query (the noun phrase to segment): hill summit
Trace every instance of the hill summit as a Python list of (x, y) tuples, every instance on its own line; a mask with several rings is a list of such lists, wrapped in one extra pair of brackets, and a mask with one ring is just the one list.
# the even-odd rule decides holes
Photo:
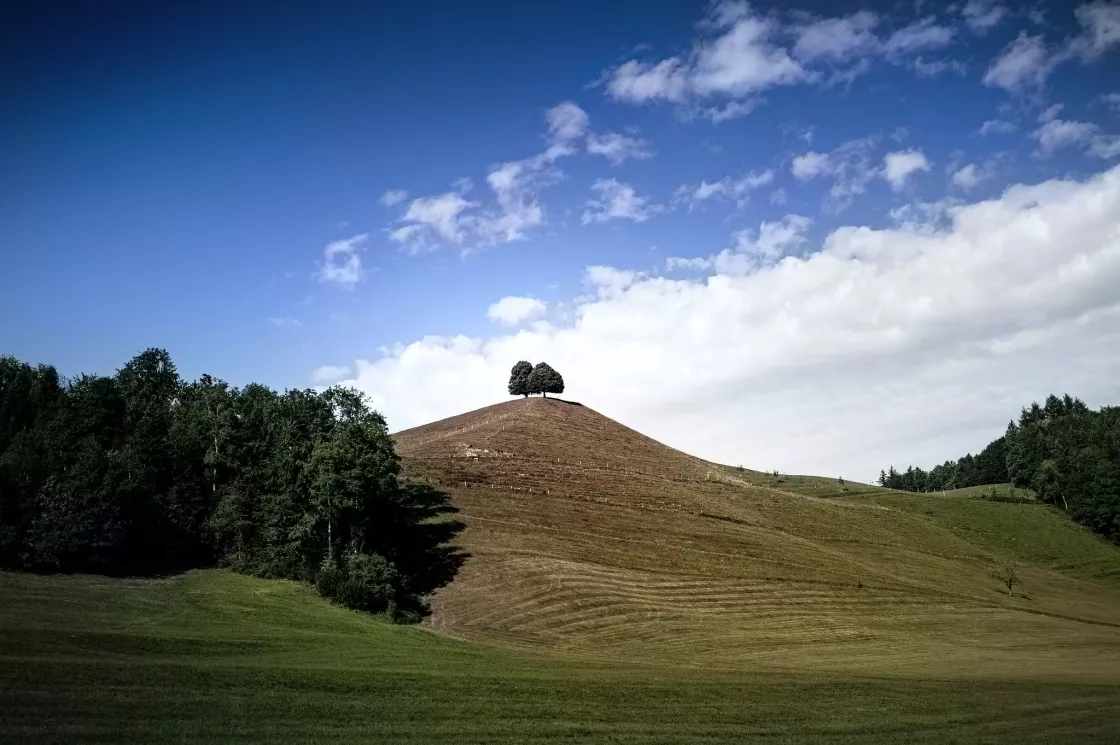
[[(1005, 504), (962, 496), (912, 495), (824, 478), (767, 474), (708, 462), (670, 448), (580, 404), (556, 399), (516, 399), (395, 434), (407, 476), (449, 491), (467, 525), (461, 541), (471, 557), (457, 579), (434, 598), (432, 626), (447, 634), (526, 647), (560, 649), (599, 658), (653, 656), (684, 664), (903, 673), (917, 663), (927, 672), (1059, 675), (1096, 670), (1105, 679), (1120, 670), (1120, 552), (1046, 507), (1036, 504)], [(995, 568), (1015, 564), (1026, 589), (1010, 596), (994, 575)], [(1059, 652), (1051, 642), (1059, 636), (1065, 645)]]

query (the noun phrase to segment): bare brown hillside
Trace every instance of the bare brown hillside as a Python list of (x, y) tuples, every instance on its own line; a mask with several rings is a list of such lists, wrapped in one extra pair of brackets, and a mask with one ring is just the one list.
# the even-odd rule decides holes
[[(713, 464), (674, 450), (581, 405), (553, 399), (517, 399), (399, 433), (395, 438), (408, 475), (450, 491), (468, 527), (461, 541), (472, 556), (457, 579), (434, 598), (432, 625), (441, 632), (487, 641), (605, 656), (664, 658), (683, 664), (857, 670), (903, 674), (917, 664), (926, 672), (1120, 678), (1120, 592), (1108, 576), (1120, 566), (1116, 550), (1040, 506), (982, 503), (955, 499), (949, 512), (892, 492), (820, 478), (771, 475)], [(991, 574), (995, 564), (1014, 560), (1025, 580), (1021, 593), (1009, 597)], [(1033, 554), (1020, 543), (1056, 545), (1060, 560)]]

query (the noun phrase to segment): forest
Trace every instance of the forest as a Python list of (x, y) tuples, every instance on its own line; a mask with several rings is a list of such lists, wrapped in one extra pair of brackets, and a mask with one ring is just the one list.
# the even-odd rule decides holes
[(993, 441), (977, 456), (967, 455), (955, 462), (948, 461), (927, 471), (910, 465), (903, 473), (892, 467), (880, 473), (879, 483), (889, 488), (917, 492), (939, 491), (986, 484), (1008, 483), (1033, 490), (1041, 501), (1066, 511), (1071, 518), (1116, 543), (1120, 543), (1120, 407), (1103, 407), (1096, 412), (1068, 394), (1061, 397), (1050, 395), (1041, 406), (1036, 402), (1022, 409), (1019, 420), (1009, 422), (1005, 435)]
[(67, 381), (50, 365), (33, 366), (11, 357), (0, 357), (0, 568), (40, 572), (81, 572), (149, 576), (215, 565), (262, 577), (312, 582), (322, 595), (349, 607), (386, 614), (406, 622), (426, 614), (425, 595), (450, 581), (466, 556), (450, 544), (462, 527), (445, 492), (405, 481), (384, 419), (353, 389), (274, 391), (258, 383), (236, 388), (208, 375), (184, 382), (165, 349), (148, 349), (110, 376), (81, 374)]

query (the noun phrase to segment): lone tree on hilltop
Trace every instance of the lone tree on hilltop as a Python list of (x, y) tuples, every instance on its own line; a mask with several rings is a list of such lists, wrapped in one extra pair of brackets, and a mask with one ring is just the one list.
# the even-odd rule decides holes
[(530, 376), (534, 369), (532, 364), (527, 361), (519, 361), (512, 368), (508, 386), (508, 391), (510, 395), (522, 395), (526, 397), (531, 393), (529, 382)]
[(546, 398), (548, 393), (560, 394), (564, 392), (564, 382), (562, 376), (544, 361), (534, 367), (528, 378), (529, 393), (540, 393)]

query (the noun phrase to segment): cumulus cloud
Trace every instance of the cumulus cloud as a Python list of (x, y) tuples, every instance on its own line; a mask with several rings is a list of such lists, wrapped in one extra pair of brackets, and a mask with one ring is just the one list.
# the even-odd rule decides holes
[(582, 224), (600, 223), (615, 219), (626, 219), (636, 222), (644, 222), (661, 210), (661, 206), (650, 204), (648, 198), (637, 195), (633, 187), (613, 179), (598, 179), (592, 184), (592, 188), (596, 193), (596, 197), (588, 201), (582, 217)]
[(978, 132), (981, 136), (985, 136), (989, 134), (1005, 134), (1013, 132), (1017, 130), (1016, 125), (1003, 120), (988, 120), (983, 123)]
[[(681, 279), (602, 267), (588, 272), (589, 295), (573, 300), (570, 322), (486, 337), (428, 337), (389, 348), (379, 357), (356, 361), (350, 382), (369, 394), (395, 431), (502, 400), (509, 367), (516, 359), (547, 359), (566, 376), (568, 396), (674, 446), (713, 460), (762, 468), (870, 479), (885, 465), (932, 464), (985, 446), (1025, 402), (1063, 391), (1079, 394), (1092, 405), (1116, 401), (1120, 386), (1120, 167), (1082, 181), (1058, 180), (1007, 189), (999, 198), (947, 208), (947, 224), (939, 229), (839, 227), (813, 249), (741, 270)], [(760, 230), (745, 243), (763, 249)]]
[(981, 184), (990, 177), (989, 169), (984, 166), (973, 163), (970, 163), (958, 169), (952, 174), (951, 181), (955, 186), (967, 191)]
[(567, 101), (557, 105), (546, 112), (549, 136), (553, 144), (568, 144), (580, 138), (586, 133), (590, 122), (589, 117), (584, 110), (573, 102)]
[(617, 133), (608, 132), (604, 134), (591, 134), (588, 138), (586, 146), (588, 153), (605, 157), (613, 164), (618, 165), (628, 159), (647, 159), (653, 155), (648, 142), (640, 139)]
[[(742, 0), (718, 0), (710, 5), (708, 15), (697, 25), (700, 31), (689, 53), (656, 60), (632, 59), (605, 71), (600, 79), (610, 99), (633, 104), (668, 102), (680, 105), (687, 116), (700, 115), (717, 122), (744, 115), (756, 106), (762, 93), (773, 88), (807, 83), (844, 84), (869, 71), (873, 58), (884, 58), (893, 63), (909, 65), (920, 74), (930, 76), (946, 71), (963, 71), (963, 64), (956, 60), (925, 59), (922, 54), (940, 50), (955, 42), (955, 28), (937, 22), (934, 16), (925, 17), (880, 39), (875, 32), (882, 19), (874, 13), (863, 9), (846, 16), (823, 18), (795, 11), (792, 22), (783, 24), (776, 14), (761, 13)], [(712, 107), (701, 102), (722, 98), (726, 103)]]
[(1070, 43), (1070, 52), (1088, 61), (1096, 60), (1113, 47), (1120, 46), (1120, 4), (1105, 2), (1094, 2), (1075, 8), (1075, 16), (1083, 29), (1082, 34)]
[(320, 281), (331, 283), (349, 289), (361, 282), (364, 277), (364, 272), (360, 254), (369, 234), (359, 234), (347, 239), (331, 242), (324, 249), (324, 259), (316, 275)]
[(808, 152), (801, 155), (794, 157), (791, 163), (791, 172), (794, 177), (800, 180), (809, 180), (828, 173), (831, 167), (828, 154), (813, 152)]
[(739, 209), (747, 204), (751, 192), (769, 184), (774, 180), (773, 170), (768, 170), (750, 172), (739, 177), (726, 177), (714, 182), (703, 181), (698, 184), (683, 185), (677, 189), (673, 200), (678, 204), (686, 204), (690, 210), (709, 200), (726, 200), (733, 201)]
[(743, 275), (776, 261), (807, 243), (805, 234), (812, 222), (809, 218), (791, 213), (780, 220), (762, 222), (757, 231), (749, 229), (735, 231), (732, 236), (732, 246), (710, 257), (669, 257), (665, 264), (668, 271), (688, 270), (697, 271), (711, 271), (725, 275)]
[(817, 178), (828, 178), (833, 182), (826, 196), (824, 207), (826, 211), (838, 213), (847, 208), (857, 196), (865, 192), (868, 185), (878, 172), (872, 164), (870, 156), (877, 143), (877, 137), (868, 137), (845, 142), (828, 153), (808, 152), (795, 157), (791, 162), (791, 173), (799, 180), (809, 180)]
[(412, 199), (398, 221), (398, 226), (390, 232), (391, 238), (413, 253), (449, 246), (459, 247), (464, 253), (525, 238), (531, 230), (545, 223), (545, 212), (539, 197), (540, 190), (563, 177), (554, 164), (558, 159), (575, 154), (589, 127), (589, 116), (577, 105), (569, 101), (561, 103), (545, 112), (547, 146), (544, 151), (528, 158), (501, 163), (490, 170), (487, 179), (493, 201), (490, 205), (478, 200), (468, 200), (464, 195), (474, 187), (469, 179), (460, 179), (450, 193)]
[(347, 366), (325, 365), (317, 368), (312, 371), (311, 378), (312, 384), (319, 385), (329, 386), (352, 377), (352, 369)]
[(898, 58), (915, 53), (940, 49), (953, 43), (955, 35), (954, 29), (949, 26), (938, 24), (935, 17), (931, 16), (919, 20), (893, 33), (884, 44), (884, 49), (887, 55)]
[(885, 156), (881, 175), (890, 185), (894, 191), (900, 191), (905, 188), (908, 178), (916, 172), (929, 172), (930, 164), (922, 152), (918, 150), (909, 150), (890, 153)]
[(1021, 31), (1017, 38), (1005, 47), (988, 69), (983, 78), (983, 83), (990, 87), (999, 87), (1013, 93), (1042, 87), (1056, 63), (1056, 59), (1049, 53), (1044, 39), (1040, 36), (1033, 36)]
[(1120, 45), (1120, 4), (1105, 2), (1092, 2), (1074, 8), (1075, 17), (1082, 30), (1059, 47), (1051, 49), (1041, 36), (1032, 36), (1023, 31), (1008, 45), (992, 64), (984, 78), (985, 85), (1000, 87), (1014, 93), (1041, 89), (1049, 75), (1057, 66), (1072, 60), (1079, 60), (1083, 63), (1095, 62), (1112, 49)]
[(1093, 156), (1109, 159), (1120, 156), (1120, 136), (1103, 134), (1097, 124), (1086, 122), (1062, 120), (1048, 113), (1041, 117), (1042, 125), (1032, 133), (1032, 137), (1038, 142), (1040, 155), (1049, 156), (1063, 148), (1076, 147)]
[(380, 197), (379, 202), (386, 207), (392, 207), (406, 200), (408, 196), (408, 192), (402, 189), (386, 190)]
[(777, 41), (781, 28), (774, 19), (755, 12), (746, 2), (715, 2), (701, 27), (705, 34), (695, 42), (692, 53), (686, 57), (671, 57), (655, 62), (630, 60), (604, 73), (607, 94), (615, 100), (635, 104), (665, 101), (680, 103), (691, 97), (702, 99), (717, 96), (736, 99), (750, 97), (773, 87), (801, 82), (811, 77)]
[(488, 318), (499, 323), (507, 325), (518, 325), (539, 318), (545, 314), (547, 307), (543, 301), (530, 297), (508, 296), (489, 306), (487, 314)]
[(847, 62), (855, 58), (874, 53), (879, 49), (879, 41), (873, 31), (879, 23), (878, 15), (868, 11), (859, 11), (851, 15), (837, 18), (815, 19), (798, 24), (793, 30), (797, 40), (793, 48), (794, 57), (805, 62), (823, 60), (834, 62)]
[(992, 0), (970, 0), (963, 7), (961, 11), (966, 24), (971, 31), (978, 34), (984, 34), (999, 24), (1011, 14), (1007, 7)]

